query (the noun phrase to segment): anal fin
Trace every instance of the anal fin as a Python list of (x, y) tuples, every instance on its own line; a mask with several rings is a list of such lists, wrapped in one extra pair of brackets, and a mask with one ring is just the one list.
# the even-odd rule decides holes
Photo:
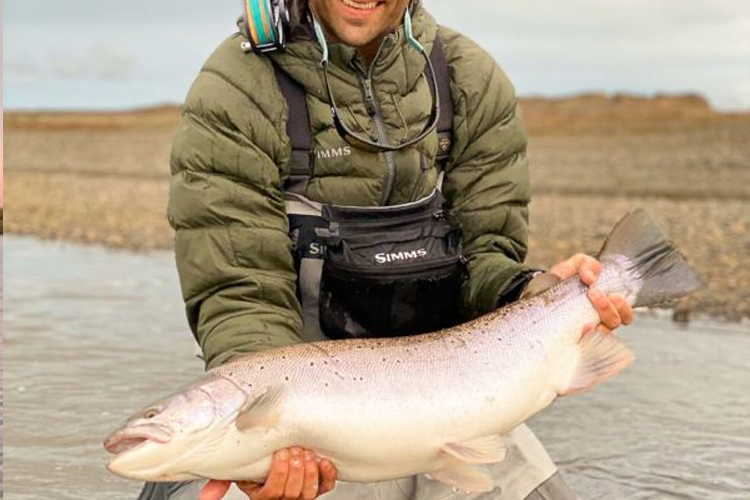
[(583, 335), (579, 342), (580, 356), (577, 368), (567, 386), (558, 394), (562, 396), (573, 395), (591, 388), (623, 371), (635, 358), (634, 354), (630, 351), (620, 339), (613, 334), (594, 331)]

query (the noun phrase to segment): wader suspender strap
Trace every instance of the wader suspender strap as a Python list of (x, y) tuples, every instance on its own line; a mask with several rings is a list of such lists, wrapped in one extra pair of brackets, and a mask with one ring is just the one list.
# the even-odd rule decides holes
[(430, 56), (430, 59), (433, 65), (437, 81), (436, 86), (439, 96), (440, 114), (437, 127), (438, 143), (438, 149), (436, 158), (436, 162), (440, 170), (443, 171), (450, 155), (453, 141), (453, 127), (454, 109), (451, 95), (449, 69), (445, 56), (442, 43), (439, 37), (436, 36)]
[[(313, 153), (308, 110), (304, 88), (273, 63), (274, 72), (281, 91), (288, 105), (287, 133), (291, 140), (292, 151), (289, 163), (290, 174), (285, 186), (285, 191), (302, 195), (306, 190), (312, 171)], [(436, 162), (439, 169), (443, 171), (450, 154), (453, 140), (453, 122), (454, 110), (451, 95), (449, 70), (440, 38), (436, 36), (430, 56), (434, 69), (439, 97), (440, 115), (437, 127), (438, 147)], [(430, 72), (426, 72), (428, 79)]]
[(304, 195), (308, 184), (312, 168), (312, 159), (313, 151), (306, 95), (303, 87), (275, 64), (272, 64), (281, 91), (288, 105), (287, 133), (290, 139), (292, 150), (289, 162), (290, 174), (285, 186), (286, 191)]

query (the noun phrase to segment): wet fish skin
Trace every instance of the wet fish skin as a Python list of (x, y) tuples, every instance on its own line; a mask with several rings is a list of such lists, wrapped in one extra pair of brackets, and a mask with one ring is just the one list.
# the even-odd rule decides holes
[[(542, 294), (498, 310), (457, 327), (425, 335), (387, 339), (357, 339), (303, 344), (246, 355), (211, 371), (185, 391), (153, 407), (155, 411), (137, 415), (109, 438), (104, 446), (117, 453), (108, 466), (113, 473), (142, 480), (184, 480), (202, 477), (237, 480), (261, 480), (266, 477), (273, 451), (294, 445), (312, 449), (336, 464), (340, 480), (370, 482), (424, 473), (466, 491), (488, 491), (493, 481), (481, 464), (503, 460), (502, 436), (560, 396), (581, 392), (622, 371), (634, 357), (616, 336), (594, 333), (582, 336), (584, 326), (598, 321), (598, 314), (587, 298), (587, 286), (572, 277)], [(684, 295), (702, 284), (646, 214), (639, 211), (627, 216), (614, 230), (601, 252), (602, 271), (596, 286), (605, 293), (621, 293), (631, 304), (643, 305)], [(148, 425), (161, 431), (149, 437)], [(165, 443), (164, 428), (171, 432)]]

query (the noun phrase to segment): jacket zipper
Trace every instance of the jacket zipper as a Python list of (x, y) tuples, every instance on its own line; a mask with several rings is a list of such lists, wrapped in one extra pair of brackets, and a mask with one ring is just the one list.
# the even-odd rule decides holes
[[(372, 81), (373, 69), (383, 47), (382, 41), (373, 59), (370, 64), (366, 76), (363, 71), (360, 78), (365, 99), (366, 110), (374, 124), (377, 136), (377, 142), (384, 145), (390, 145), (386, 134), (384, 121), (381, 113), (379, 109), (379, 105), (372, 89)], [(386, 205), (392, 193), (395, 175), (395, 160), (393, 151), (380, 153), (384, 155), (386, 166), (386, 176), (383, 185), (383, 191), (380, 202), (381, 207)]]
[[(317, 236), (323, 238), (339, 238), (343, 237), (342, 232), (348, 236), (358, 235), (362, 232), (366, 233), (372, 231), (372, 228), (383, 224), (382, 220), (362, 220), (360, 221), (348, 221), (337, 223), (335, 229), (319, 227), (315, 231)], [(392, 231), (394, 226), (400, 227), (424, 220), (433, 219), (446, 222), (449, 227), (448, 232), (458, 230), (460, 230), (460, 226), (452, 214), (448, 214), (443, 210), (438, 210), (428, 214), (422, 213), (410, 215), (406, 215), (390, 219), (389, 227)]]
[[(426, 221), (430, 219), (441, 220), (446, 219), (444, 210), (438, 209), (431, 213), (416, 213), (416, 214), (393, 217), (388, 220), (388, 227), (397, 226), (417, 222), (422, 220)], [(348, 228), (346, 229), (366, 228), (370, 228), (373, 226), (383, 225), (383, 220), (374, 220), (362, 220), (356, 221), (352, 220), (348, 221), (340, 221), (339, 225)]]

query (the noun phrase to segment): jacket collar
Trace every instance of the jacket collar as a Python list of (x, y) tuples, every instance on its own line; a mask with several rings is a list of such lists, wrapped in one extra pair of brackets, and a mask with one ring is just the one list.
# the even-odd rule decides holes
[[(406, 43), (403, 26), (401, 26), (385, 37), (369, 72), (375, 87), (382, 92), (401, 95), (405, 95), (415, 86), (425, 69), (425, 58)], [(316, 40), (305, 37), (300, 37), (286, 46), (286, 51), (269, 55), (279, 67), (304, 86), (307, 92), (312, 94), (324, 102), (328, 102), (320, 61), (322, 57), (322, 49)], [(359, 87), (359, 78), (365, 75), (355, 48), (342, 44), (329, 44), (329, 76), (337, 102), (342, 105), (361, 101), (362, 96)], [(438, 30), (434, 18), (419, 5), (412, 15), (414, 36), (425, 48), (429, 55)]]

